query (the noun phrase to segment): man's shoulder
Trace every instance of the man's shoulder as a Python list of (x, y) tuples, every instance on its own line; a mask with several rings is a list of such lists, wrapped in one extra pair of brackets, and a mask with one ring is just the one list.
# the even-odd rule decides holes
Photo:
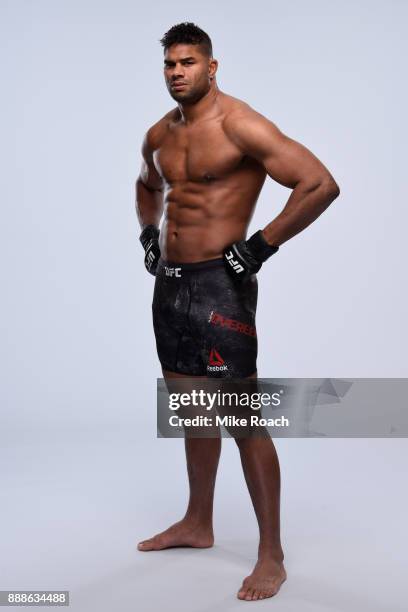
[(252, 107), (246, 102), (238, 98), (226, 93), (221, 92), (222, 98), (222, 102), (224, 109), (226, 118), (237, 113), (244, 113), (248, 112), (253, 111)]
[(155, 123), (150, 127), (148, 129), (145, 136), (145, 141), (150, 150), (154, 150), (159, 147), (161, 142), (168, 130), (169, 125), (173, 121), (178, 117), (179, 113), (178, 106), (169, 111), (164, 115)]
[(270, 141), (279, 131), (276, 125), (269, 119), (244, 101), (228, 96), (232, 99), (229, 105), (229, 111), (225, 113), (223, 124), (224, 133), (231, 141), (241, 149), (251, 151), (256, 149), (260, 142), (264, 140), (266, 136)]
[(265, 117), (246, 102), (237, 98), (227, 95), (226, 108), (223, 124), (225, 131), (232, 134), (241, 128), (244, 122), (256, 122), (257, 120), (266, 119)]

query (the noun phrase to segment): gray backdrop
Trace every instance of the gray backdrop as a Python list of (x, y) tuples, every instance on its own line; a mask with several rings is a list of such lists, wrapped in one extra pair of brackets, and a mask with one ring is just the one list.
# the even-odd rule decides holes
[[(159, 604), (191, 610), (236, 609), (235, 593), (256, 558), (256, 525), (233, 441), (225, 440), (216, 497), (216, 548), (207, 551), (175, 550), (147, 555), (135, 551), (135, 543), (182, 517), (187, 493), (182, 442), (155, 439), (155, 377), (160, 376), (150, 314), (153, 279), (145, 273), (134, 208), (134, 182), (140, 166), (140, 145), (145, 130), (174, 105), (163, 83), (160, 38), (171, 25), (186, 20), (195, 21), (212, 36), (220, 89), (244, 100), (314, 152), (328, 166), (341, 188), (341, 196), (314, 225), (287, 243), (259, 275), (259, 373), (265, 377), (407, 377), (406, 202), (406, 1), (252, 1), (205, 2), (199, 7), (185, 1), (140, 3), (128, 0), (1, 0), (1, 234), (1, 472), (1, 589), (70, 589), (73, 610), (133, 609), (141, 601), (145, 610), (158, 610)], [(405, 501), (401, 487), (407, 464), (406, 440), (278, 440), (282, 470), (282, 527), (289, 579), (278, 596), (280, 610), (402, 610), (403, 568), (407, 561)], [(280, 211), (291, 192), (268, 180), (249, 231), (262, 227)]]

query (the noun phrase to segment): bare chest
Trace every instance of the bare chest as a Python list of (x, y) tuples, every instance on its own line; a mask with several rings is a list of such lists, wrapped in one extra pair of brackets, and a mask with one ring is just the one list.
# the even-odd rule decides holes
[(178, 181), (203, 181), (223, 178), (234, 172), (242, 163), (243, 157), (238, 148), (228, 139), (223, 130), (220, 122), (205, 122), (198, 126), (190, 127), (182, 126), (170, 127), (153, 156), (156, 168), (159, 173), (168, 184)]

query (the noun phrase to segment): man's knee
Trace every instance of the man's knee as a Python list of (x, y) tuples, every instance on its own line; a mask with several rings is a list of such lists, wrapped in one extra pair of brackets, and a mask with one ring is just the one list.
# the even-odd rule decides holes
[(244, 435), (240, 435), (234, 436), (235, 443), (240, 451), (248, 449), (253, 448), (258, 444), (260, 440), (271, 439), (270, 434), (266, 427), (260, 426), (255, 427), (257, 428), (253, 428)]

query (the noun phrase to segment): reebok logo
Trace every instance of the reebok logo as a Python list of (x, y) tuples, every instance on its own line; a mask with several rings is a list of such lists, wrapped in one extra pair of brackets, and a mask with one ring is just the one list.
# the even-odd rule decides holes
[(213, 372), (214, 371), (225, 371), (229, 368), (226, 366), (224, 361), (216, 349), (212, 348), (210, 352), (207, 368), (207, 371)]
[(209, 364), (212, 365), (216, 366), (220, 366), (224, 364), (224, 361), (217, 351), (217, 350), (213, 348), (210, 353), (209, 360)]
[(165, 268), (165, 272), (166, 276), (175, 277), (181, 277), (181, 267), (170, 267), (164, 266)]

